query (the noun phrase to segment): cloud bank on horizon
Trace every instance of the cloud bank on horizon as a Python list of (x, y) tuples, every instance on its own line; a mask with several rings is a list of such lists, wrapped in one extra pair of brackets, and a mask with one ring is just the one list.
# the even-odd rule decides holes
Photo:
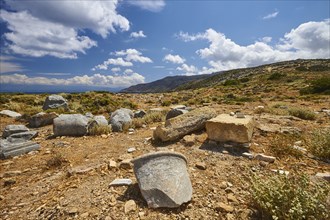
[[(330, 58), (330, 18), (325, 18), (318, 21), (303, 21), (289, 30), (283, 30), (284, 34), (276, 40), (271, 36), (263, 36), (252, 43), (244, 44), (236, 42), (219, 28), (210, 26), (202, 30), (191, 31), (192, 27), (181, 26), (178, 31), (169, 27), (157, 29), (160, 33), (165, 28), (171, 35), (155, 41), (150, 42), (156, 32), (145, 32), (149, 27), (148, 22), (137, 25), (138, 20), (132, 20), (129, 13), (125, 14), (125, 10), (130, 10), (140, 16), (162, 16), (166, 11), (166, 7), (175, 7), (175, 2), (166, 3), (162, 0), (138, 1), (122, 1), (118, 0), (108, 1), (45, 1), (39, 2), (13, 1), (5, 0), (5, 6), (1, 11), (1, 23), (6, 29), (2, 32), (0, 69), (1, 73), (0, 84), (43, 85), (89, 85), (113, 88), (124, 87), (149, 81), (145, 72), (160, 71), (164, 77), (173, 71), (177, 74), (186, 75), (209, 74), (217, 71), (261, 65), (268, 63), (301, 58), (305, 59)], [(27, 61), (42, 62), (46, 59), (56, 62), (65, 62), (62, 72), (67, 72), (64, 66), (71, 62), (75, 65), (80, 61), (81, 57), (89, 57), (94, 64), (80, 73), (61, 75), (50, 75), (45, 71), (44, 76), (37, 76), (33, 66)], [(274, 21), (284, 14), (275, 8), (272, 13), (264, 13), (259, 16), (260, 22), (269, 22)], [(188, 47), (189, 51), (177, 50), (178, 44), (180, 48)], [(98, 58), (97, 53), (104, 57), (103, 61)], [(115, 40), (116, 36), (124, 36), (119, 40)], [(173, 41), (172, 45), (165, 45), (168, 38), (168, 44)], [(111, 45), (105, 49), (102, 45)], [(31, 65), (27, 69), (25, 65)]]

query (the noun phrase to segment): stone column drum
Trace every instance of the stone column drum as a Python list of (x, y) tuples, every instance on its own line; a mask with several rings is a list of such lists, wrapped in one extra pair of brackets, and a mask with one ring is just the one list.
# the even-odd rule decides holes
[(162, 152), (150, 153), (137, 158), (133, 160), (134, 168), (134, 172), (138, 182), (142, 195), (150, 208), (166, 207), (173, 208), (178, 207), (182, 204), (191, 200), (192, 194), (192, 187), (188, 172), (187, 171), (187, 160), (182, 154), (164, 151)]

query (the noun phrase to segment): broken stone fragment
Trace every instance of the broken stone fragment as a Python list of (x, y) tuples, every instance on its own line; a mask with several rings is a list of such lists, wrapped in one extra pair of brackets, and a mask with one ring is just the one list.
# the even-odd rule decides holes
[(255, 157), (256, 160), (258, 160), (270, 163), (274, 163), (276, 159), (276, 158), (272, 156), (268, 156), (263, 154), (257, 154)]
[(36, 137), (38, 134), (38, 132), (36, 131), (28, 131), (24, 132), (16, 133), (10, 135), (7, 139), (9, 142), (23, 142), (31, 140), (31, 139)]
[(5, 138), (6, 138), (13, 134), (17, 133), (26, 132), (30, 130), (24, 125), (7, 125), (3, 131), (2, 137)]
[(132, 180), (130, 179), (116, 179), (112, 181), (109, 185), (110, 186), (117, 186), (130, 185), (132, 184)]
[(2, 110), (1, 112), (0, 110), (0, 115), (4, 115), (9, 117), (16, 118), (16, 119), (21, 117), (22, 115), (19, 113), (9, 110)]
[(124, 210), (125, 214), (132, 212), (134, 212), (136, 210), (137, 206), (134, 200), (129, 200), (125, 203)]
[(0, 158), (4, 159), (16, 156), (40, 149), (40, 145), (31, 141), (21, 142), (10, 142), (7, 140), (0, 140)]
[(192, 194), (192, 187), (187, 169), (187, 162), (185, 157), (181, 154), (165, 151), (162, 152), (150, 153), (137, 158), (133, 160), (134, 168), (134, 172), (140, 188), (141, 193), (150, 208), (166, 207), (173, 208), (178, 207), (182, 204), (191, 200)]
[(41, 112), (32, 116), (30, 120), (29, 121), (29, 127), (36, 128), (48, 125), (53, 124), (54, 117), (55, 118), (59, 116), (54, 112), (49, 113)]
[(222, 142), (228, 142), (245, 143), (250, 142), (252, 137), (254, 126), (253, 117), (249, 116), (245, 116), (245, 118), (240, 118), (232, 117), (226, 114), (221, 114), (217, 116), (217, 117), (207, 121), (206, 124), (206, 131), (210, 140)]

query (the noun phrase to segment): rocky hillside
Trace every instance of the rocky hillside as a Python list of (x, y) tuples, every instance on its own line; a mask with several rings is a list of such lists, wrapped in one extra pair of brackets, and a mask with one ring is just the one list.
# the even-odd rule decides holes
[(153, 82), (142, 84), (135, 85), (125, 89), (121, 90), (121, 93), (155, 93), (172, 91), (181, 85), (194, 81), (195, 82), (209, 77), (211, 75), (199, 75), (195, 76), (169, 76), (159, 80)]
[(121, 91), (121, 92), (126, 93), (154, 93), (176, 91), (202, 88), (215, 86), (224, 83), (228, 80), (239, 80), (244, 82), (248, 81), (252, 77), (259, 77), (271, 73), (278, 72), (278, 74), (285, 74), (290, 73), (291, 75), (308, 74), (315, 72), (319, 72), (330, 71), (330, 59), (323, 59), (307, 60), (299, 59), (297, 60), (280, 62), (271, 64), (264, 65), (256, 67), (248, 68), (236, 69), (223, 72), (219, 72), (207, 75), (189, 76), (176, 76), (166, 77), (162, 79), (149, 83), (132, 86)]

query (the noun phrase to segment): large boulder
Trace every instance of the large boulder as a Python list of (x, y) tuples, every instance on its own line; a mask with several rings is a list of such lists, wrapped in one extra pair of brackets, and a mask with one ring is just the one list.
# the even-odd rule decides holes
[(87, 117), (80, 114), (61, 114), (60, 116), (54, 119), (53, 127), (53, 131), (55, 136), (83, 136), (87, 134), (88, 130), (88, 124), (89, 120)]
[(166, 120), (173, 118), (186, 113), (189, 111), (187, 110), (178, 108), (174, 108), (172, 109), (168, 112), (166, 116)]
[(63, 96), (57, 95), (51, 95), (46, 98), (46, 99), (43, 106), (43, 110), (51, 109), (64, 108), (65, 110), (69, 110), (67, 100), (62, 97)]
[(59, 116), (54, 112), (49, 113), (41, 112), (32, 116), (30, 120), (29, 121), (29, 127), (34, 128), (38, 128), (44, 126), (53, 124), (54, 117), (55, 118)]
[(134, 114), (130, 109), (122, 108), (121, 108), (112, 113), (110, 117), (110, 123), (112, 127), (112, 131), (117, 132), (122, 131), (128, 129), (131, 124), (132, 120), (133, 116), (134, 118)]
[(1, 112), (0, 110), (0, 115), (3, 115), (14, 118), (20, 118), (22, 115), (19, 113), (9, 110), (2, 110)]
[(245, 143), (250, 142), (253, 133), (254, 125), (253, 116), (246, 116), (243, 118), (239, 118), (232, 116), (228, 114), (221, 114), (216, 117), (206, 122), (206, 131), (210, 140), (222, 142), (226, 142)]
[(93, 116), (93, 118), (89, 119), (88, 128), (89, 131), (95, 127), (102, 126), (108, 126), (108, 122), (106, 118), (102, 115), (97, 115), (99, 116)]
[(173, 208), (178, 207), (182, 204), (191, 200), (192, 194), (192, 187), (187, 169), (187, 159), (181, 154), (170, 152), (157, 152), (155, 153), (150, 153), (137, 158), (133, 160), (135, 177), (136, 176), (141, 193), (150, 208), (166, 207)]
[(169, 141), (174, 141), (194, 131), (202, 130), (205, 126), (206, 121), (216, 116), (216, 112), (212, 109), (207, 107), (201, 107), (203, 108), (196, 109), (188, 113), (177, 116), (177, 117), (166, 120), (165, 126), (161, 125), (157, 127), (153, 134), (153, 135), (156, 140), (160, 140), (164, 142)]
[(1, 140), (0, 141), (0, 158), (3, 159), (4, 159), (16, 156), (27, 153), (31, 151), (39, 150), (40, 149), (40, 145), (36, 143), (31, 141), (19, 142), (11, 142), (7, 140), (3, 139)]
[(30, 130), (24, 125), (7, 125), (4, 130), (2, 136), (4, 138), (6, 138), (13, 134), (17, 133), (26, 132)]

